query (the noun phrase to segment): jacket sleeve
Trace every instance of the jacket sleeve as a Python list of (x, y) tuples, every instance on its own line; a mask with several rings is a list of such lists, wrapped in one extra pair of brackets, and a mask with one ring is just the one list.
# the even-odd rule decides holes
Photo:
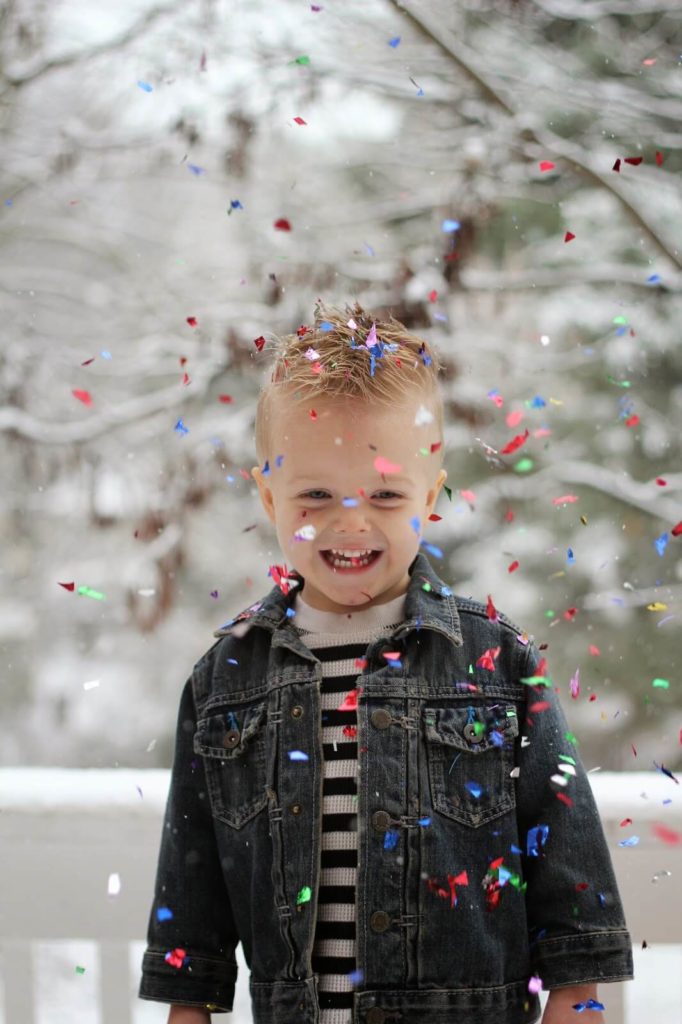
[(143, 956), (138, 998), (201, 1007), (220, 1012), (232, 1011), (237, 968), (235, 950), (239, 940), (221, 868), (202, 758), (193, 752), (193, 739), (196, 729), (195, 700), (190, 677), (182, 693), (177, 721), (174, 756), (156, 873), (154, 898), (148, 923), (147, 946)]
[[(521, 732), (517, 794), (517, 812), (523, 859), (532, 966), (546, 989), (593, 982), (621, 981), (633, 977), (632, 949), (607, 843), (590, 784), (552, 682), (547, 685), (524, 684), (527, 697), (525, 720)], [(520, 674), (523, 680), (537, 675), (538, 668), (542, 669), (540, 654), (532, 641), (525, 651)]]

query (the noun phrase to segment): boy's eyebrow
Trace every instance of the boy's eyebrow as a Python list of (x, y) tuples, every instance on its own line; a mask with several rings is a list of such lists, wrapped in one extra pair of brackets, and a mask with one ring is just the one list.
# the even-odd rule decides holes
[[(400, 476), (392, 474), (385, 474), (384, 477), (386, 484), (393, 482), (400, 482), (411, 483), (413, 482), (411, 478), (406, 476)], [(291, 485), (293, 485), (308, 482), (318, 482), (323, 475), (322, 473), (318, 476), (309, 476), (297, 477), (290, 481)]]

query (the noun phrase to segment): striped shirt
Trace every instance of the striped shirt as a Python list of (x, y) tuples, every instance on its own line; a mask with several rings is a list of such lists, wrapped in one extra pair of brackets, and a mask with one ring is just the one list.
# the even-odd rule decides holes
[(357, 785), (358, 763), (356, 696), (357, 677), (363, 672), (355, 661), (365, 656), (368, 645), (379, 636), (392, 634), (404, 617), (404, 594), (389, 602), (351, 613), (324, 612), (307, 604), (302, 593), (296, 595), (294, 623), (303, 641), (322, 663), (321, 702), (323, 756), (324, 760), (321, 873), (311, 970), (319, 976), (320, 1024), (348, 1024), (352, 1021), (353, 993), (363, 979), (357, 975), (355, 916), (357, 868)]

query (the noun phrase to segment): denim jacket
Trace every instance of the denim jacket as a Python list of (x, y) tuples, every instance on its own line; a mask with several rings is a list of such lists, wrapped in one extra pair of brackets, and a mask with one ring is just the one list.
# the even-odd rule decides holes
[[(358, 680), (358, 854), (356, 916), (357, 965), (361, 979), (354, 991), (353, 1023), (528, 1024), (538, 1019), (541, 1004), (528, 980), (537, 975), (546, 989), (593, 981), (618, 981), (632, 977), (632, 952), (609, 852), (588, 780), (537, 646), (501, 612), (488, 617), (486, 605), (452, 594), (420, 551), (410, 565), (404, 622), (390, 635), (369, 644)], [(234, 949), (240, 940), (249, 969), (254, 1024), (318, 1024), (318, 976), (311, 970), (321, 852), (323, 775), (320, 697), (321, 665), (291, 624), (296, 589), (278, 586), (216, 632), (217, 641), (197, 663), (181, 694), (176, 743), (138, 997), (226, 1012), (232, 1010), (237, 967)], [(291, 751), (303, 751), (308, 760), (290, 760)]]

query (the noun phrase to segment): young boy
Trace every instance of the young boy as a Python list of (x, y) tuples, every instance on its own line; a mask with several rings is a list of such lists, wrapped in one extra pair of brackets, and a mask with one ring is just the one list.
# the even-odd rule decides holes
[(232, 1008), (240, 940), (249, 966), (254, 1024), (529, 1024), (540, 1017), (539, 989), (550, 990), (542, 1024), (570, 1024), (585, 1009), (590, 1024), (603, 1020), (596, 984), (632, 978), (631, 945), (598, 812), (539, 647), (493, 606), (452, 594), (419, 548), (444, 480), (442, 414), (436, 353), (392, 318), (380, 322), (356, 306), (343, 312), (317, 305), (314, 323), (281, 342), (271, 379), (260, 395), (256, 419), (257, 468), (252, 470), (265, 511), (275, 528), (285, 565), (271, 565), (272, 590), (217, 631), (218, 640), (196, 665), (181, 695), (174, 759), (139, 997), (171, 1003), (171, 1024), (198, 1024)]

